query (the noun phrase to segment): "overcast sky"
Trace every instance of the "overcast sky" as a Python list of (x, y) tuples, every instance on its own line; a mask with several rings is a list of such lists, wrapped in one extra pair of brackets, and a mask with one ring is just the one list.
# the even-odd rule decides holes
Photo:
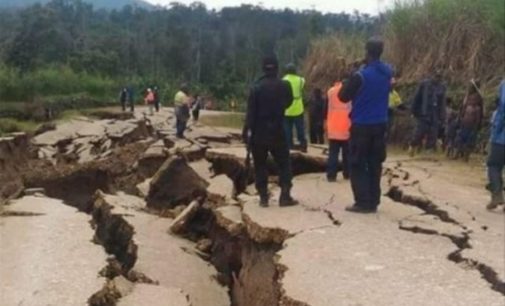
[[(229, 6), (238, 6), (241, 4), (260, 4), (266, 8), (289, 8), (294, 10), (315, 9), (324, 12), (332, 12), (336, 13), (344, 11), (350, 13), (357, 10), (363, 13), (376, 14), (380, 11), (382, 12), (393, 4), (396, 0), (272, 0), (274, 1), (246, 0), (241, 1), (233, 0), (200, 0), (209, 8), (214, 8), (218, 9)], [(168, 5), (175, 0), (145, 0), (155, 4)], [(189, 4), (195, 1), (192, 0), (179, 0), (175, 2)]]

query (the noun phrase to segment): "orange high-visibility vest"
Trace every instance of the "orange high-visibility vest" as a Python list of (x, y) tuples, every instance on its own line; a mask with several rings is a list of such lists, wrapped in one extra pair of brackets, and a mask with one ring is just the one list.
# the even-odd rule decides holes
[(351, 120), (350, 121), (351, 103), (344, 103), (339, 99), (338, 94), (342, 86), (342, 82), (338, 82), (327, 92), (328, 98), (327, 130), (328, 139), (333, 140), (347, 140), (350, 138), (350, 134)]

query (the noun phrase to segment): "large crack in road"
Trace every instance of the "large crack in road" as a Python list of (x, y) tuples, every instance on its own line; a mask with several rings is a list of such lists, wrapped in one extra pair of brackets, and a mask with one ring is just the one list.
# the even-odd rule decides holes
[[(402, 177), (404, 181), (409, 179), (410, 175), (408, 171), (401, 169), (401, 163), (391, 170), (385, 172), (391, 177), (388, 181), (390, 186), (386, 196), (398, 203), (414, 206), (425, 212), (425, 214), (435, 216), (435, 221), (447, 223), (457, 226), (460, 231), (458, 234), (445, 233), (435, 229), (424, 227), (420, 225), (405, 225), (402, 219), (399, 223), (399, 229), (417, 234), (433, 235), (443, 237), (448, 239), (458, 248), (454, 251), (447, 255), (447, 259), (466, 268), (474, 269), (478, 271), (483, 279), (488, 282), (492, 290), (496, 291), (505, 296), (505, 280), (501, 280), (496, 270), (482, 262), (469, 258), (464, 257), (462, 254), (464, 250), (473, 248), (470, 242), (472, 231), (468, 229), (465, 225), (450, 216), (450, 213), (429, 199), (410, 194), (402, 189), (402, 187), (393, 184), (391, 178), (398, 178)], [(407, 184), (403, 187), (411, 186), (415, 186), (420, 190), (419, 182), (416, 180), (414, 184)], [(401, 175), (394, 174), (399, 171)], [(421, 195), (424, 192), (420, 191)]]
[[(127, 123), (128, 138), (114, 140), (110, 153), (97, 152), (100, 156), (97, 160), (81, 163), (76, 159), (45, 166), (23, 174), (24, 187), (42, 187), (47, 197), (62, 199), (59, 205), (68, 205), (79, 209), (82, 215), (92, 219), (93, 241), (101, 246), (108, 257), (94, 273), (103, 284), (87, 296), (87, 303), (92, 306), (127, 305), (163, 305), (164, 300), (178, 301), (176, 306), (293, 306), (326, 305), (314, 301), (331, 295), (326, 283), (316, 283), (324, 279), (311, 274), (310, 265), (319, 265), (319, 273), (324, 274), (332, 270), (347, 271), (338, 265), (358, 259), (364, 251), (346, 237), (364, 224), (360, 218), (346, 219), (340, 215), (343, 198), (347, 200), (349, 192), (340, 181), (336, 186), (320, 182), (320, 174), (304, 176), (324, 169), (325, 158), (323, 152), (293, 153), (293, 167), (297, 176), (296, 191), (301, 199), (301, 206), (280, 209), (275, 201), (269, 209), (260, 208), (251, 189), (254, 178), (245, 164), (245, 148), (235, 143), (234, 136), (195, 127), (186, 140), (176, 140), (171, 132), (172, 126), (161, 117), (139, 129), (150, 130), (141, 142), (137, 136), (145, 134)], [(410, 215), (399, 220), (398, 227), (402, 232), (435, 236), (450, 240), (456, 249), (447, 254), (448, 261), (476, 270), (495, 292), (505, 295), (505, 285), (495, 267), (464, 253), (473, 249), (474, 230), (452, 213), (453, 205), (441, 205), (422, 190), (424, 180), (432, 178), (433, 174), (421, 166), (422, 178), (399, 164), (384, 172), (389, 188), (386, 196), (397, 203), (422, 210), (422, 214)], [(0, 213), (0, 218), (45, 217), (46, 212), (17, 210), (13, 207)], [(370, 262), (365, 267), (366, 274), (381, 271), (385, 265)], [(75, 149), (71, 140), (57, 143), (59, 154), (64, 154), (68, 148)], [(157, 188), (164, 186), (176, 186), (174, 179), (186, 177), (184, 188)], [(355, 250), (356, 254), (347, 254), (345, 249), (338, 248), (341, 244)], [(109, 128), (109, 135), (122, 132), (123, 128)], [(388, 225), (380, 222), (381, 212), (375, 222), (387, 230)], [(158, 171), (170, 173), (170, 167), (177, 175), (157, 175)], [(303, 283), (306, 276), (317, 280), (312, 284)], [(177, 233), (167, 232), (178, 221)], [(213, 173), (208, 171), (204, 158), (212, 165)], [(273, 186), (271, 193), (277, 198), (279, 191)], [(155, 193), (157, 202), (154, 206), (150, 202)], [(79, 142), (88, 139), (80, 136), (73, 139)], [(270, 173), (275, 175), (276, 169), (271, 164)], [(306, 183), (315, 190), (304, 190)], [(185, 175), (184, 171), (195, 171), (190, 175)], [(293, 285), (294, 279), (303, 286)], [(196, 186), (197, 192), (187, 192)], [(203, 165), (195, 166), (195, 160)], [(352, 273), (340, 277), (352, 277)], [(306, 251), (312, 246), (314, 251)], [(98, 130), (103, 130), (91, 123)]]

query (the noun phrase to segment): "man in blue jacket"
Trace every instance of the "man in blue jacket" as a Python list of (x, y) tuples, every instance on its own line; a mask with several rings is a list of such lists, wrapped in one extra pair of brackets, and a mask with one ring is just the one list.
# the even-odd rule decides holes
[(388, 119), (388, 104), (392, 75), (392, 69), (380, 60), (384, 47), (384, 41), (372, 37), (366, 44), (366, 65), (354, 74), (339, 92), (339, 98), (344, 102), (352, 102), (350, 147), (350, 172), (351, 184), (355, 200), (355, 205), (346, 208), (347, 211), (359, 213), (375, 213), (380, 202), (381, 193), (380, 184), (382, 173), (382, 164), (386, 158), (386, 143), (385, 139)]
[(491, 201), (487, 207), (489, 210), (494, 209), (501, 204), (505, 204), (503, 189), (503, 176), (502, 176), (505, 163), (505, 80), (503, 80), (500, 85), (499, 90), (499, 104), (493, 119), (491, 131), (491, 148), (487, 163), (488, 169), (489, 188), (492, 195)]

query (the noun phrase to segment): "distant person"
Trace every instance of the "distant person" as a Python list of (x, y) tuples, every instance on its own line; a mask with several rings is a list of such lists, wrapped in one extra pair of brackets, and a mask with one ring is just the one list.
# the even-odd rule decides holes
[(366, 65), (353, 75), (343, 86), (338, 95), (340, 100), (345, 103), (352, 101), (351, 124), (349, 151), (351, 184), (355, 200), (354, 205), (347, 207), (347, 211), (359, 213), (375, 213), (380, 204), (381, 194), (381, 187), (382, 165), (386, 158), (386, 134), (388, 118), (388, 104), (392, 75), (392, 69), (380, 60), (384, 47), (384, 41), (373, 37), (366, 44)]
[(310, 128), (309, 126), (310, 134), (310, 142), (313, 144), (324, 144), (324, 132), (325, 110), (325, 100), (323, 96), (321, 88), (315, 88), (312, 93), (309, 103), (309, 118)]
[(455, 152), (455, 142), (458, 130), (459, 122), (459, 118), (458, 113), (453, 107), (453, 101), (451, 97), (446, 97), (446, 118), (444, 136), (443, 144), (443, 148), (446, 152), (447, 157), (453, 157)]
[(176, 120), (176, 138), (184, 138), (184, 133), (186, 129), (187, 125), (187, 121), (189, 120), (190, 116), (190, 110), (191, 98), (189, 95), (190, 93), (188, 84), (182, 84), (179, 91), (175, 95), (174, 101)]
[(342, 153), (342, 170), (344, 179), (349, 179), (348, 143), (350, 136), (351, 121), (350, 117), (351, 109), (351, 103), (345, 103), (341, 101), (338, 95), (342, 87), (342, 82), (338, 81), (329, 89), (327, 95), (328, 99), (326, 124), (327, 128), (327, 135), (329, 142), (329, 154), (327, 164), (327, 178), (328, 182), (335, 182), (337, 178), (340, 151)]
[(285, 128), (288, 144), (290, 149), (293, 149), (293, 128), (296, 129), (297, 138), (302, 151), (307, 152), (307, 142), (305, 132), (303, 93), (305, 83), (305, 79), (297, 74), (295, 65), (291, 63), (286, 66), (286, 74), (283, 79), (289, 83), (291, 87), (293, 98), (293, 100), (285, 112)]
[(154, 100), (154, 105), (156, 112), (159, 112), (160, 108), (160, 99), (159, 90), (157, 86), (154, 86), (153, 90)]
[(499, 105), (493, 117), (493, 120), (491, 128), (491, 147), (487, 163), (488, 170), (489, 188), (491, 195), (491, 200), (487, 207), (490, 210), (497, 208), (500, 205), (505, 203), (503, 191), (504, 186), (503, 179), (503, 171), (505, 163), (505, 80), (503, 80), (500, 85), (499, 90)]
[(128, 105), (130, 107), (130, 111), (133, 112), (134, 110), (134, 105), (132, 95), (132, 91), (130, 88), (126, 87), (125, 87), (121, 90), (119, 98), (122, 107), (122, 111), (125, 112)]
[(445, 105), (446, 87), (443, 85), (441, 72), (437, 71), (434, 76), (421, 82), (415, 94), (411, 109), (413, 115), (417, 122), (415, 131), (410, 144), (409, 153), (412, 156), (422, 148), (424, 139), (426, 138), (426, 144), (425, 148), (430, 151), (435, 151), (439, 130), (444, 125), (446, 113), (445, 115), (446, 108)]
[(150, 88), (148, 88), (147, 91), (146, 95), (144, 99), (145, 104), (148, 106), (149, 114), (151, 116), (155, 115), (154, 114), (154, 110), (155, 98), (153, 90)]
[(393, 77), (391, 84), (391, 90), (389, 95), (388, 110), (388, 132), (387, 130), (388, 139), (390, 139), (395, 121), (395, 115), (397, 111), (402, 109), (403, 103), (401, 97), (397, 91), (396, 88), (396, 81)]
[(263, 58), (262, 67), (264, 74), (253, 86), (248, 97), (246, 120), (244, 128), (244, 140), (252, 152), (255, 170), (256, 187), (260, 197), (260, 205), (266, 208), (269, 204), (267, 158), (270, 153), (279, 169), (279, 184), (281, 188), (279, 203), (281, 207), (294, 205), (298, 204), (291, 196), (292, 180), (291, 165), (289, 149), (283, 125), (285, 111), (291, 104), (293, 100), (292, 92), (288, 83), (278, 78), (278, 60), (273, 56)]
[(232, 99), (230, 102), (230, 109), (233, 113), (234, 111), (235, 113), (236, 109), (237, 104), (235, 99)]
[(202, 97), (198, 95), (195, 95), (194, 101), (192, 105), (192, 116), (194, 121), (198, 123), (200, 111), (202, 107), (203, 103)]
[(460, 119), (460, 123), (455, 142), (457, 156), (462, 158), (468, 162), (470, 155), (476, 144), (478, 134), (482, 126), (484, 119), (484, 102), (480, 92), (480, 83), (471, 80), (469, 88), (461, 109), (459, 117)]

